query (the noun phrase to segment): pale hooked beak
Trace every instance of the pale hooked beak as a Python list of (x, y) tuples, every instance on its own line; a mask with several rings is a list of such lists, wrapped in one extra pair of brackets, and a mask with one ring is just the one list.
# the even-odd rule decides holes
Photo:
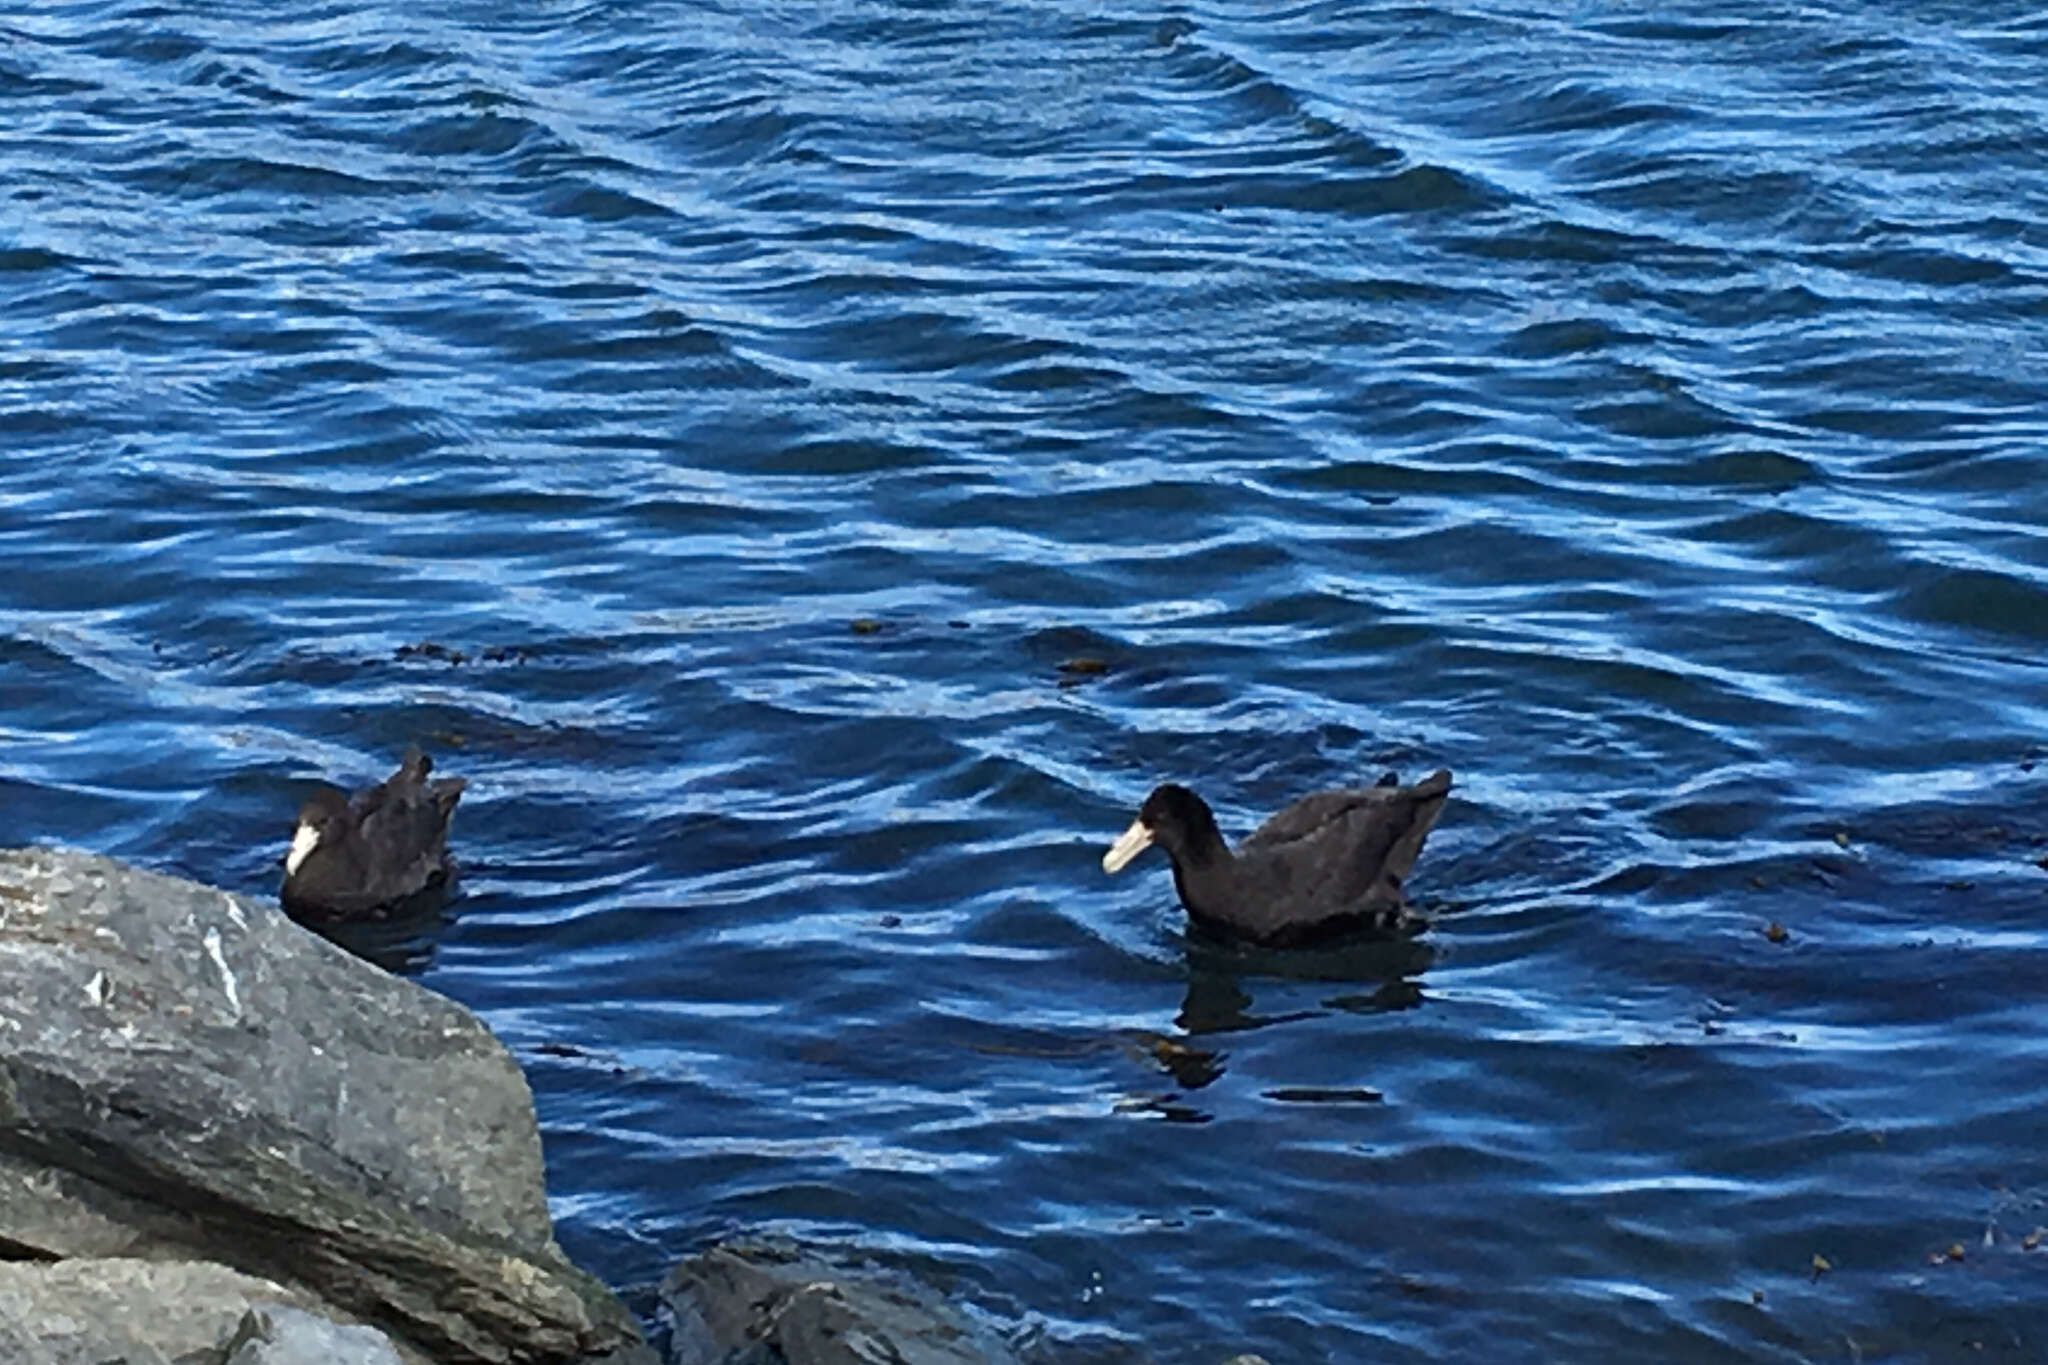
[(1102, 857), (1102, 866), (1106, 873), (1113, 874), (1119, 871), (1140, 853), (1152, 844), (1154, 836), (1152, 829), (1141, 819), (1133, 821), (1124, 833), (1120, 835)]
[(301, 823), (296, 828), (285, 863), (287, 876), (294, 875), (307, 856), (318, 846), (321, 835), (320, 830), (310, 824)]

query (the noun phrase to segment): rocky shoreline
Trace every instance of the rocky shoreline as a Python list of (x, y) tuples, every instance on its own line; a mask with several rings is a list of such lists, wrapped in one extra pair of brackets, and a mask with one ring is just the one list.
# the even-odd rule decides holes
[(655, 1359), (631, 1313), (605, 1286), (570, 1263), (553, 1240), (531, 1094), (513, 1057), (467, 1009), (352, 957), (264, 904), (94, 855), (41, 848), (0, 851), (0, 1359), (32, 1365), (120, 1361), (316, 1362), (459, 1365), (652, 1365)]
[[(552, 1236), (537, 1123), (527, 1082), (511, 1054), (468, 1009), (353, 956), (260, 902), (86, 852), (0, 848), (0, 1361), (10, 1365), (660, 1365), (661, 1358), (621, 1299), (567, 1259)], [(830, 1249), (750, 1239), (703, 1250), (679, 1262), (660, 1288), (659, 1324), (672, 1365), (1015, 1365), (1004, 1335), (910, 1278)]]

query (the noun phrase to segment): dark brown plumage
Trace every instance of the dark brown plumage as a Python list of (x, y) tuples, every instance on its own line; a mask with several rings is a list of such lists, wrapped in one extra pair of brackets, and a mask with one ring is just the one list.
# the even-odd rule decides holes
[(1242, 841), (1234, 853), (1226, 844), (1208, 805), (1187, 787), (1166, 783), (1150, 793), (1131, 826), (1103, 856), (1104, 869), (1113, 873), (1154, 843), (1169, 856), (1180, 900), (1195, 927), (1223, 937), (1274, 946), (1298, 946), (1356, 934), (1410, 935), (1425, 926), (1406, 901), (1402, 884), (1441, 811), (1453, 781), (1448, 770), (1441, 770), (1405, 788), (1392, 773), (1377, 786), (1316, 792), (1287, 806)]
[(321, 787), (301, 806), (280, 895), (285, 909), (298, 918), (328, 922), (380, 918), (418, 897), (444, 889), (454, 870), (445, 845), (449, 821), (466, 783), (460, 778), (428, 779), (431, 761), (415, 746), (409, 747), (397, 771), (385, 781), (357, 792), (352, 799), (330, 786)]

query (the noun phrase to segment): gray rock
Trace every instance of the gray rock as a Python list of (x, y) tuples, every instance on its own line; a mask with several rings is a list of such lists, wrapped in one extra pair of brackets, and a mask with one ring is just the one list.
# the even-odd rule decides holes
[(405, 1365), (388, 1337), (368, 1326), (339, 1324), (317, 1314), (274, 1302), (250, 1308), (230, 1342), (224, 1365)]
[(213, 1264), (84, 1258), (52, 1263), (0, 1263), (0, 1359), (11, 1365), (158, 1365), (418, 1365), (420, 1357), (403, 1357), (385, 1334), (365, 1325), (340, 1323), (307, 1309), (311, 1296)]
[(893, 1272), (837, 1265), (820, 1253), (783, 1243), (724, 1244), (676, 1265), (660, 1291), (672, 1330), (671, 1352), (678, 1365), (1014, 1365), (1015, 1358), (994, 1333), (978, 1325), (925, 1286)]
[(515, 1061), (478, 1020), (454, 1003), (360, 961), (257, 902), (85, 853), (34, 849), (0, 851), (0, 1252), (49, 1258), (117, 1254), (203, 1259), (297, 1286), (446, 1362), (556, 1362), (642, 1348), (631, 1316), (610, 1292), (568, 1263), (552, 1240), (531, 1098)]
[[(197, 1252), (197, 1244), (185, 1241), (188, 1219), (103, 1186), (77, 1173), (0, 1149), (0, 1252), (16, 1256), (82, 1256), (119, 1257), (190, 1246)], [(0, 1049), (5, 1047), (5, 1035), (0, 1033)]]

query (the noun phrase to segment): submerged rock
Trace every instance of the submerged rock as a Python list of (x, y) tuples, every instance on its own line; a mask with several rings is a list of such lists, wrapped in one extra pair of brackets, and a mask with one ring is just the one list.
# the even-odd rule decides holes
[(671, 1354), (678, 1365), (1012, 1365), (1016, 1359), (999, 1340), (925, 1286), (891, 1272), (835, 1265), (820, 1254), (787, 1243), (758, 1242), (721, 1245), (675, 1266), (660, 1292), (672, 1328)]
[(405, 1350), (435, 1361), (546, 1365), (605, 1357), (651, 1361), (630, 1314), (603, 1286), (568, 1262), (552, 1239), (531, 1097), (515, 1061), (475, 1017), (454, 1003), (360, 961), (255, 901), (81, 852), (0, 850), (0, 1258), (138, 1257), (206, 1262), (296, 1290), (339, 1317), (373, 1324)]

